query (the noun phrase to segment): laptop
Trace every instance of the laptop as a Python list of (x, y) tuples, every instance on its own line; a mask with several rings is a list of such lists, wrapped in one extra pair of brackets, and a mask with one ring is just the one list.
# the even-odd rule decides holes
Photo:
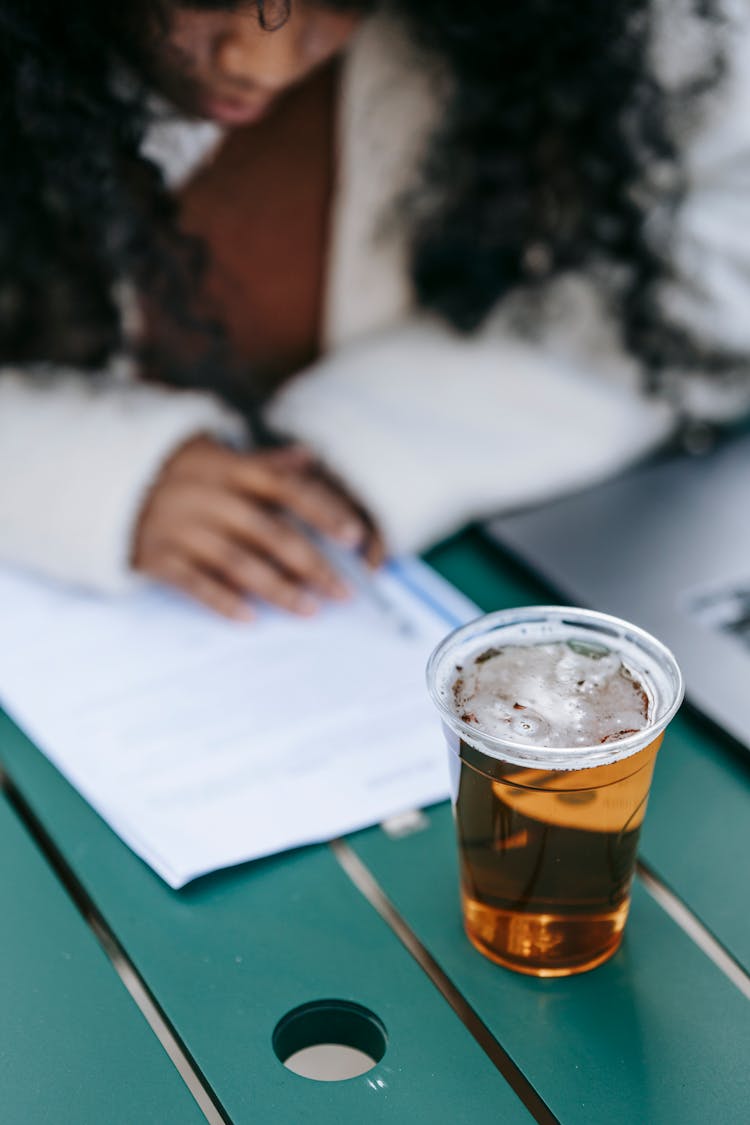
[(484, 526), (489, 537), (527, 564), (566, 600), (631, 620), (656, 635), (673, 650), (685, 674), (688, 701), (750, 749), (750, 435), (746, 432), (719, 445), (703, 457), (677, 454), (643, 465), (611, 481), (541, 507), (494, 519)]

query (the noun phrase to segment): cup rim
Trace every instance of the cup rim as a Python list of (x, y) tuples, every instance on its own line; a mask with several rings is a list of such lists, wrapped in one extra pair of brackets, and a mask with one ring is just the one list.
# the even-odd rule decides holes
[[(432, 651), (426, 667), (426, 678), (429, 695), (445, 723), (466, 742), (480, 752), (494, 759), (537, 768), (581, 769), (608, 764), (627, 758), (645, 748), (662, 734), (679, 709), (684, 697), (684, 679), (677, 660), (669, 648), (647, 631), (622, 618), (576, 606), (550, 605), (533, 605), (505, 609), (481, 615), (447, 633)], [(438, 691), (436, 672), (446, 653), (464, 638), (470, 636), (480, 622), (484, 623), (488, 634), (498, 626), (523, 623), (527, 618), (530, 625), (537, 619), (564, 621), (574, 616), (578, 619), (576, 623), (602, 627), (603, 634), (611, 638), (614, 632), (624, 633), (653, 659), (659, 660), (671, 673), (675, 685), (674, 696), (670, 704), (653, 723), (633, 734), (604, 745), (600, 743), (569, 747), (542, 747), (538, 744), (513, 740), (483, 731), (461, 719)]]

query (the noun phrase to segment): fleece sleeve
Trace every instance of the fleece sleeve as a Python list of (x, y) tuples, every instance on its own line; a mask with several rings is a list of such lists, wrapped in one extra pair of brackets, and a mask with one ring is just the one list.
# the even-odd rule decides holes
[(344, 349), (299, 375), (270, 403), (269, 421), (313, 447), (362, 499), (382, 527), (392, 552), (422, 549), (470, 520), (555, 497), (608, 477), (651, 450), (666, 438), (674, 424), (670, 409), (594, 371), (586, 371), (519, 340), (486, 336), (466, 340), (429, 321), (417, 321)]
[(243, 439), (243, 423), (210, 395), (116, 380), (108, 376), (92, 377), (72, 372), (36, 377), (16, 371), (0, 371), (0, 560), (32, 569), (45, 575), (111, 593), (126, 587), (133, 577), (129, 564), (134, 526), (147, 493), (166, 458), (190, 437), (204, 432), (233, 442)]

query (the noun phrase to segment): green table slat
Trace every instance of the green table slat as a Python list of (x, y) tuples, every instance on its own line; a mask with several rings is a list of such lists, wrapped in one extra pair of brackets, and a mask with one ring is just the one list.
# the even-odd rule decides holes
[(750, 1103), (750, 1069), (747, 1064), (750, 1041), (750, 1003), (637, 884), (624, 944), (611, 961), (587, 974), (549, 982), (508, 972), (485, 959), (470, 946), (461, 929), (457, 889), (458, 875), (450, 809), (444, 805), (430, 811), (427, 830), (402, 840), (391, 840), (379, 829), (371, 829), (348, 840), (414, 931), (564, 1125), (676, 1125), (746, 1125)]
[[(180, 892), (171, 891), (137, 859), (5, 717), (0, 722), (0, 760), (109, 922), (236, 1125), (300, 1125), (300, 1121), (330, 1125), (427, 1122), (437, 1125), (530, 1125), (531, 1116), (425, 975), (345, 875), (327, 847), (309, 848), (206, 878)], [(366, 1076), (339, 1083), (316, 1083), (287, 1072), (272, 1053), (271, 1036), (277, 1021), (288, 1011), (304, 1002), (331, 997), (359, 1002), (374, 1011), (386, 1025), (390, 1043), (382, 1062)], [(106, 1117), (79, 1115), (75, 1125), (102, 1125)]]
[(206, 1121), (178, 1073), (122, 985), (99, 946), (2, 794), (0, 794), (0, 896), (2, 915), (0, 926), (0, 1118), (6, 1125), (135, 1125), (190, 1125)]
[[(657, 761), (650, 800), (641, 840), (641, 856), (657, 874), (690, 908), (746, 970), (750, 971), (750, 758), (744, 763), (720, 733), (709, 733), (702, 723), (680, 716), (670, 727)], [(557, 600), (544, 585), (532, 579), (475, 532), (454, 540), (429, 555), (431, 564), (486, 610)]]

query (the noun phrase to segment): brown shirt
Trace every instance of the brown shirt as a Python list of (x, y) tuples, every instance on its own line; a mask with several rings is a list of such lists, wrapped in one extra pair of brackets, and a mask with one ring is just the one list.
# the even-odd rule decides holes
[(181, 222), (186, 231), (201, 238), (208, 247), (209, 263), (205, 286), (209, 307), (225, 324), (237, 358), (252, 365), (254, 387), (262, 394), (319, 355), (324, 281), (334, 167), (334, 127), (337, 68), (331, 64), (285, 95), (262, 122), (230, 132), (212, 162), (198, 173), (180, 194)]

